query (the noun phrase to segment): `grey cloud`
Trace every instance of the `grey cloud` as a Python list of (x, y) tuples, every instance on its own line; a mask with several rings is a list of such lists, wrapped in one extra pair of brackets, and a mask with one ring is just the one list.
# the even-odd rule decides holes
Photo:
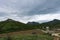
[(8, 14), (3, 12), (0, 12), (0, 17), (4, 17), (9, 15)]
[(59, 7), (60, 9), (60, 0), (47, 0), (45, 3), (37, 6), (33, 9), (28, 12), (28, 15), (35, 15), (44, 14), (53, 13), (59, 10), (60, 10)]
[(0, 2), (0, 6), (5, 7), (11, 8), (12, 9), (20, 11), (14, 14), (25, 16), (37, 15), (42, 14), (52, 13), (57, 11), (60, 10), (59, 7), (60, 9), (60, 0), (0, 0), (1, 4)]
[[(0, 0), (0, 8), (2, 9), (2, 13), (0, 9), (0, 17), (3, 16), (7, 16), (12, 18), (15, 17), (13, 18), (18, 17), (19, 20), (23, 20), (23, 19), (28, 20), (34, 19), (32, 17), (36, 15), (49, 14), (56, 13), (54, 12), (60, 11), (60, 0)], [(6, 9), (6, 10), (5, 11), (5, 9)], [(19, 18), (20, 18), (21, 19), (19, 19)]]

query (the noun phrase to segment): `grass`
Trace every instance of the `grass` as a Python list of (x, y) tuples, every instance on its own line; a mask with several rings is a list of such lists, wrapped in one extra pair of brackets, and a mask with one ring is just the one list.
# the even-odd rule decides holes
[[(53, 40), (53, 37), (48, 34), (46, 34), (39, 30), (40, 31), (36, 30), (27, 30), (29, 31), (24, 31), (16, 32), (12, 32), (4, 34), (5, 35), (0, 34), (0, 40)], [(37, 32), (34, 34), (32, 34), (32, 32)]]
[(53, 40), (53, 37), (52, 37), (48, 35), (41, 35), (33, 34), (35, 35), (29, 34), (30, 35), (26, 34), (28, 35), (13, 35), (9, 37), (9, 39), (6, 38), (8, 37), (0, 37), (0, 40), (10, 40), (8, 39), (13, 40)]

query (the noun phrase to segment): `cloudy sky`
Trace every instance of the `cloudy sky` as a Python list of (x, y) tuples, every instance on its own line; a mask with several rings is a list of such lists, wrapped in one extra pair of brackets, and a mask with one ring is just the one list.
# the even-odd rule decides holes
[(60, 19), (60, 0), (0, 0), (0, 20), (4, 20), (8, 18), (14, 19), (15, 20), (20, 21), (24, 23), (28, 22), (29, 21), (43, 22), (48, 21), (55, 19)]

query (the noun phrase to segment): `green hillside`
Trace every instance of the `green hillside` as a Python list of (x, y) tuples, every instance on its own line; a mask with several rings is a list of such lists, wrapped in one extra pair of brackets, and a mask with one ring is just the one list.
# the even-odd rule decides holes
[(0, 33), (4, 33), (16, 31), (26, 30), (35, 29), (46, 29), (47, 26), (49, 26), (51, 30), (52, 29), (60, 28), (60, 20), (55, 19), (52, 21), (47, 22), (39, 24), (38, 22), (29, 22), (26, 24), (25, 24), (21, 22), (16, 21), (11, 19), (6, 19), (8, 20), (2, 21), (0, 23)]
[(49, 27), (51, 28), (49, 29), (55, 29), (60, 28), (60, 20), (56, 19), (53, 20), (48, 22), (47, 22), (40, 24), (41, 28), (44, 29), (48, 26)]
[(7, 19), (7, 20), (0, 22), (0, 32), (4, 32), (15, 31), (23, 29), (26, 24), (16, 21), (15, 21), (11, 19)]
[(33, 29), (37, 28), (39, 26), (35, 25), (25, 24), (21, 22), (16, 21), (11, 19), (6, 19), (8, 20), (2, 21), (0, 23), (0, 33), (3, 33), (16, 31), (26, 30)]

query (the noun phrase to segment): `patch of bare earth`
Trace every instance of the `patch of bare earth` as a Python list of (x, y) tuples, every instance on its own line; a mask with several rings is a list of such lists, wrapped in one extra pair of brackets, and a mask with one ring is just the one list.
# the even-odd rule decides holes
[(14, 35), (20, 35), (18, 34), (23, 35), (32, 34), (34, 32), (37, 34), (43, 34), (45, 33), (40, 30), (32, 29), (34, 30), (27, 30), (23, 31), (13, 32), (2, 34), (0, 34), (0, 37), (3, 37), (9, 35), (9, 36)]

